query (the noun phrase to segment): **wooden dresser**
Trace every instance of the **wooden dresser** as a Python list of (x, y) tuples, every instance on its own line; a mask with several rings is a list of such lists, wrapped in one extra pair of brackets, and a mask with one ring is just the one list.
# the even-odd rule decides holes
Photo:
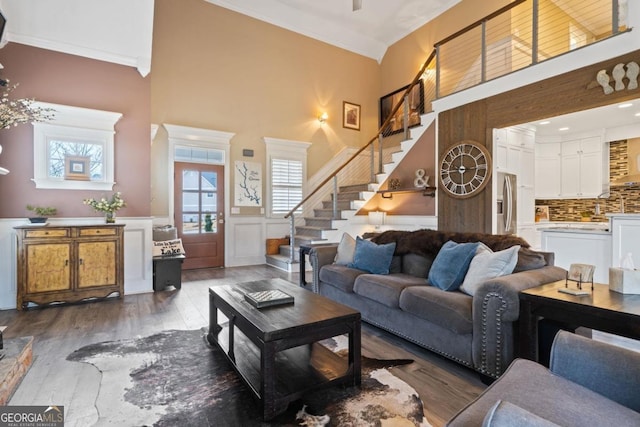
[(15, 227), (18, 240), (18, 252), (17, 269), (18, 273), (17, 310), (26, 309), (29, 303), (44, 304), (55, 302), (76, 302), (89, 298), (103, 298), (117, 292), (121, 298), (124, 294), (124, 265), (123, 224), (61, 225), (49, 225), (43, 226), (26, 225)]

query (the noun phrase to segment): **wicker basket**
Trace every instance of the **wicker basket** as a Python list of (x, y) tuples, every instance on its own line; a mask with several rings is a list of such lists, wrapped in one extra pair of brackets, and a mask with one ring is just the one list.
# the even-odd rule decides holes
[(285, 245), (289, 244), (289, 237), (284, 237), (286, 238), (274, 238), (266, 239), (266, 254), (269, 255), (275, 255), (279, 253), (279, 248), (281, 245)]

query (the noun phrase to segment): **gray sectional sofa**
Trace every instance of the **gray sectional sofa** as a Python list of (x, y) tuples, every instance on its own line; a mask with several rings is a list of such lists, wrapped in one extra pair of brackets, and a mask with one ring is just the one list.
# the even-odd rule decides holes
[[(526, 241), (515, 236), (502, 236), (473, 233), (457, 233), (428, 230), (412, 231), (388, 231), (375, 236), (370, 240), (378, 244), (396, 243), (389, 274), (372, 274), (335, 262), (338, 246), (315, 247), (310, 252), (310, 261), (313, 268), (313, 291), (360, 311), (363, 320), (474, 369), (489, 377), (498, 378), (514, 358), (516, 326), (519, 313), (518, 291), (566, 278), (566, 270), (553, 266), (554, 254), (531, 251)], [(484, 281), (472, 296), (460, 291), (445, 291), (430, 285), (427, 280), (430, 268), (439, 250), (449, 240), (456, 242), (482, 242), (493, 251), (500, 251), (519, 244), (518, 263), (513, 273)]]

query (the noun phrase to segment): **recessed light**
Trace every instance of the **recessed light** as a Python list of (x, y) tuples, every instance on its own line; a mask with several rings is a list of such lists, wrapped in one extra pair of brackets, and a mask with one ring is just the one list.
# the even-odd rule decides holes
[(620, 109), (632, 107), (634, 105), (631, 103), (626, 103), (618, 105), (618, 109), (619, 107)]
[(546, 125), (552, 123), (548, 120), (543, 121), (539, 122), (539, 125)]
[(557, 130), (561, 131), (566, 131), (570, 129), (569, 127), (562, 127)]
[(640, 112), (639, 112), (635, 114), (636, 117), (640, 117)]

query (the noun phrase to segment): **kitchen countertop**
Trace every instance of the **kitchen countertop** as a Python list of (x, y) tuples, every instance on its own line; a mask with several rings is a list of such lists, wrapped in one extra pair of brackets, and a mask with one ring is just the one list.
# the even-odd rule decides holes
[(607, 228), (582, 228), (560, 227), (548, 227), (550, 228), (545, 228), (540, 231), (545, 232), (566, 233), (570, 233), (577, 234), (575, 233), (586, 234), (607, 235), (611, 235), (611, 231)]
[(610, 221), (602, 222), (582, 222), (560, 221), (556, 221), (552, 222), (537, 223), (536, 226), (539, 231), (578, 233), (603, 234), (610, 234)]

